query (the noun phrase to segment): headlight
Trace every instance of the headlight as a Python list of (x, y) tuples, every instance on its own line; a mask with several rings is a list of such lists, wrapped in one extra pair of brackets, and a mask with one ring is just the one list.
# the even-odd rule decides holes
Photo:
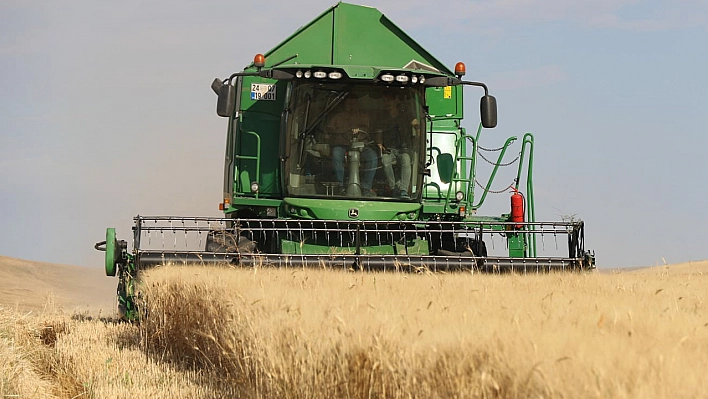
[(457, 202), (462, 202), (460, 201), (464, 200), (464, 193), (461, 191), (457, 191), (455, 195), (455, 198)]
[(393, 82), (394, 80), (394, 76), (390, 74), (385, 74), (381, 76), (381, 80), (385, 82)]
[(259, 190), (259, 183), (254, 181), (254, 182), (251, 183), (250, 188), (252, 193), (257, 193)]
[(395, 77), (395, 80), (400, 83), (406, 83), (409, 81), (409, 77), (406, 75), (399, 75)]

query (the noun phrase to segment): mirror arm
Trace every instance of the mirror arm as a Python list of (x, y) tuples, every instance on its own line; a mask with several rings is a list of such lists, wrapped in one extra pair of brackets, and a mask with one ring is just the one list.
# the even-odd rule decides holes
[(226, 85), (226, 83), (231, 84), (231, 82), (235, 77), (244, 76), (260, 76), (265, 78), (269, 78), (279, 80), (289, 80), (293, 78), (292, 74), (284, 71), (278, 70), (269, 69), (266, 69), (255, 72), (240, 72), (234, 73), (222, 82)]
[(484, 83), (480, 82), (466, 81), (461, 81), (460, 79), (459, 83), (465, 85), (469, 85), (481, 87), (484, 89), (485, 93), (485, 95), (488, 95), (488, 89), (486, 85)]
[(446, 86), (468, 85), (481, 87), (485, 90), (485, 95), (488, 95), (488, 88), (485, 84), (481, 82), (469, 81), (464, 81), (460, 79), (452, 77), (435, 77), (427, 79), (425, 86), (439, 87)]
[(258, 76), (263, 75), (259, 72), (237, 72), (229, 76), (229, 78), (225, 79), (224, 82), (225, 83), (231, 84), (231, 82), (235, 77), (242, 76)]

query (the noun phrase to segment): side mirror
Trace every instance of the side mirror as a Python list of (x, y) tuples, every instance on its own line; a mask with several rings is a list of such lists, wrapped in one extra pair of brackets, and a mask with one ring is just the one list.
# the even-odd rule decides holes
[(436, 161), (438, 174), (440, 178), (443, 183), (450, 183), (452, 180), (454, 169), (454, 162), (452, 154), (448, 153), (442, 153), (437, 156)]
[(217, 108), (217, 115), (224, 117), (228, 117), (232, 115), (234, 109), (236, 93), (236, 88), (232, 85), (228, 83), (224, 83), (216, 77), (211, 86), (214, 91), (218, 95)]
[(480, 105), (481, 120), (484, 128), (492, 128), (496, 127), (497, 123), (497, 106), (495, 97), (490, 95), (486, 95), (481, 98)]
[(221, 79), (217, 78), (215, 78), (211, 85), (212, 90), (218, 95), (220, 89), (224, 84)]

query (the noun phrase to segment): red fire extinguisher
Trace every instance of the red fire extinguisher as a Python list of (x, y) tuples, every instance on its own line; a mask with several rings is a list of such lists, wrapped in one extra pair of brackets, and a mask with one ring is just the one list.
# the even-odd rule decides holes
[[(511, 222), (524, 223), (524, 202), (523, 197), (516, 188), (513, 188), (514, 192), (511, 197)], [(522, 225), (518, 224), (514, 226), (517, 228), (521, 228)]]

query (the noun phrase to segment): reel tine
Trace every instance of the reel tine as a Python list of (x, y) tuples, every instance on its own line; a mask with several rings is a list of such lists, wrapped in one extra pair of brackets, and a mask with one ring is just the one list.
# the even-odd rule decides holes
[(557, 230), (554, 229), (554, 234), (553, 232), (555, 244), (555, 249), (558, 250), (557, 234)]
[(177, 248), (177, 235), (175, 230), (174, 227), (173, 219), (171, 217), (170, 219), (170, 231), (173, 236), (174, 241), (173, 244), (173, 248)]

